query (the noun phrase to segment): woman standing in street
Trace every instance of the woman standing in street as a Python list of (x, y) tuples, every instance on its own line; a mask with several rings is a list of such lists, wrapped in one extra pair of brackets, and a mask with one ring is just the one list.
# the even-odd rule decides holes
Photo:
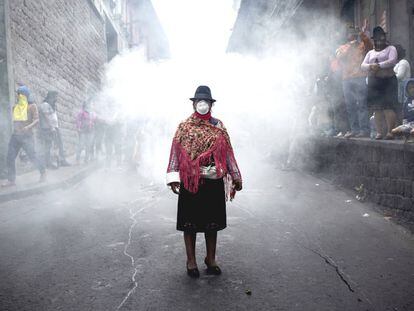
[(377, 135), (374, 139), (382, 139), (384, 131), (383, 120), (385, 116), (387, 130), (385, 139), (394, 139), (391, 130), (395, 128), (396, 122), (396, 117), (395, 108), (398, 102), (398, 82), (393, 69), (397, 62), (398, 57), (396, 48), (392, 45), (388, 45), (385, 31), (379, 26), (374, 28), (373, 33), (374, 49), (368, 52), (361, 66), (363, 70), (368, 72), (368, 107), (374, 111), (374, 118), (376, 127)]
[(242, 187), (242, 178), (235, 159), (229, 136), (221, 121), (211, 116), (211, 109), (214, 102), (209, 87), (205, 86), (198, 86), (194, 97), (190, 99), (193, 103), (194, 113), (186, 120), (179, 125), (173, 140), (167, 174), (167, 183), (173, 192), (178, 195), (177, 230), (184, 232), (184, 239), (187, 256), (187, 275), (195, 278), (199, 277), (195, 254), (196, 238), (197, 232), (204, 232), (206, 243), (207, 255), (204, 261), (207, 267), (207, 274), (220, 275), (221, 270), (215, 261), (217, 237), (217, 231), (224, 229), (226, 225), (226, 194), (233, 198), (236, 191), (240, 191)]

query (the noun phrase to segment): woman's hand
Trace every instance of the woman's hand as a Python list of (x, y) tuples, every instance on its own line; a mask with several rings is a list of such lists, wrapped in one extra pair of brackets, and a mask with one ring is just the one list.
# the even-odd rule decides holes
[(234, 188), (236, 191), (241, 191), (242, 189), (242, 181), (240, 180), (235, 180), (234, 182), (233, 180)]
[(171, 187), (172, 192), (178, 195), (179, 193), (180, 187), (180, 183), (176, 182), (173, 182), (168, 185)]
[(370, 70), (374, 72), (377, 72), (380, 68), (379, 64), (371, 64), (370, 66)]

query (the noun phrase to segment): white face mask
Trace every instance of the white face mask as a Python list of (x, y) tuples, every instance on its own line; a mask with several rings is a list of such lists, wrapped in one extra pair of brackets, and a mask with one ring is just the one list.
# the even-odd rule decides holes
[(210, 110), (210, 104), (206, 101), (202, 100), (202, 101), (197, 102), (196, 106), (196, 110), (199, 114), (203, 115), (207, 114)]

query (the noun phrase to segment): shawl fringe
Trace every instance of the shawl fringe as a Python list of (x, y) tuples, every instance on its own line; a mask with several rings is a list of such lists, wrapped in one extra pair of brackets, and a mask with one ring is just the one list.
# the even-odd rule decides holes
[(220, 135), (216, 140), (212, 148), (198, 156), (196, 159), (192, 160), (186, 151), (181, 145), (180, 142), (174, 139), (173, 143), (179, 152), (178, 154), (180, 166), (179, 166), (180, 178), (187, 190), (192, 193), (197, 193), (200, 181), (200, 166), (208, 165), (213, 157), (218, 176), (225, 176), (227, 173), (227, 154), (232, 153), (232, 149), (229, 145), (224, 135)]

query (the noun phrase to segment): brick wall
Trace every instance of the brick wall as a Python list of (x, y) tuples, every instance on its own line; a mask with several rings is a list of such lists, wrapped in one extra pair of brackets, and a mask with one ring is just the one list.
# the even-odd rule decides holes
[(103, 70), (103, 66), (107, 60), (107, 54), (104, 22), (94, 9), (88, 0), (11, 0), (10, 5), (10, 23), (13, 72), (16, 83), (20, 81), (28, 85), (32, 91), (37, 103), (41, 102), (49, 89), (59, 91), (58, 111), (60, 119), (60, 124), (67, 149), (72, 150), (76, 141), (74, 122), (75, 115), (81, 104), (90, 94), (98, 90)]
[(401, 141), (348, 140), (332, 138), (333, 139), (320, 139), (315, 141), (313, 152), (317, 165), (312, 167), (335, 182), (350, 189), (353, 189), (363, 184), (367, 195), (367, 199), (373, 202), (393, 210), (398, 214), (410, 221), (414, 221), (414, 144), (405, 144)]

